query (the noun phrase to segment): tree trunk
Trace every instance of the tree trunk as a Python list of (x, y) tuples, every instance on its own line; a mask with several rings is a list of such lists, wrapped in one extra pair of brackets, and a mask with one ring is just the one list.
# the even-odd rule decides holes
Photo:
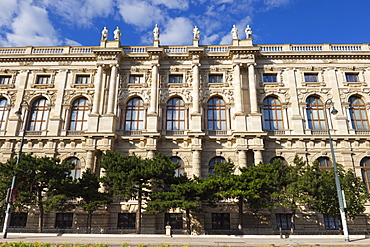
[(92, 215), (93, 211), (89, 210), (88, 213), (88, 222), (87, 233), (90, 234), (91, 234), (92, 222)]
[(290, 231), (293, 236), (295, 229), (295, 217), (296, 211), (294, 210), (292, 210), (291, 225), (291, 230)]
[(141, 215), (142, 199), (142, 193), (141, 189), (142, 187), (140, 183), (139, 187), (138, 196), (138, 206), (136, 216), (136, 233), (139, 234), (141, 233)]
[(238, 202), (239, 211), (238, 212), (239, 216), (238, 214), (238, 228), (241, 232), (243, 229), (243, 197), (240, 196)]
[(42, 233), (43, 231), (44, 212), (44, 210), (42, 200), (42, 191), (40, 188), (37, 193), (38, 202), (36, 203), (38, 203), (39, 213), (39, 221), (38, 223), (39, 233)]
[(188, 209), (186, 209), (186, 218), (187, 232), (190, 236), (191, 233), (191, 221), (190, 210)]

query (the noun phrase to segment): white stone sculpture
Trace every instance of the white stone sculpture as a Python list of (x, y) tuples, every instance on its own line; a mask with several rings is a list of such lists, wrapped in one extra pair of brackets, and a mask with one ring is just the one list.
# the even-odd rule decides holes
[(158, 24), (156, 24), (154, 30), (153, 28), (153, 32), (154, 40), (158, 40), (159, 38), (160, 33), (160, 29), (158, 28)]
[(108, 34), (108, 30), (105, 26), (104, 29), (103, 28), (102, 33), (101, 40), (107, 40)]
[(121, 38), (122, 34), (118, 26), (114, 32), (114, 39), (120, 41), (120, 36)]
[(234, 24), (233, 27), (231, 31), (232, 35), (233, 40), (234, 39), (238, 39), (238, 30)]
[(248, 24), (245, 30), (246, 35), (246, 39), (251, 39), (252, 35), (252, 30)]
[(194, 35), (193, 38), (195, 40), (199, 40), (200, 36), (200, 32), (198, 28), (197, 27), (196, 25), (192, 31)]

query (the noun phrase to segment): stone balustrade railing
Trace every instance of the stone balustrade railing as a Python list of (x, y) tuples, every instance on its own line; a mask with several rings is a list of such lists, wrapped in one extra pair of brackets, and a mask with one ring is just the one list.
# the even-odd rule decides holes
[[(370, 51), (370, 47), (368, 43), (362, 44), (286, 44), (256, 45), (254, 46), (259, 47), (261, 52), (303, 52), (342, 51)], [(97, 49), (100, 47), (90, 47), (80, 46), (74, 47), (70, 46), (58, 47), (33, 47), (8, 47), (0, 48), (0, 55), (15, 55), (20, 54), (24, 55), (35, 54), (89, 54), (93, 53), (93, 49)], [(128, 54), (134, 54), (147, 53), (147, 49), (151, 46), (129, 46), (125, 47), (122, 47), (123, 51)], [(210, 53), (227, 53), (231, 46), (219, 45), (212, 46), (199, 46), (205, 48), (205, 52)], [(169, 54), (174, 53), (187, 53), (191, 46), (164, 46), (164, 52)]]
[(296, 44), (291, 44), (273, 45), (275, 44), (269, 45), (256, 45), (261, 48), (260, 49), (261, 52), (278, 52), (291, 51), (296, 52), (298, 51), (307, 52), (314, 51), (312, 52), (329, 51), (370, 51), (370, 48), (368, 43), (363, 43), (365, 44), (304, 44), (300, 45)]

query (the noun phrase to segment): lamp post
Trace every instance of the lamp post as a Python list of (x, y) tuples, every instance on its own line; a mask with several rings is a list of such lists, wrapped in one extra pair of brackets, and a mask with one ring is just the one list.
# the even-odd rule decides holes
[[(348, 230), (344, 206), (345, 205), (340, 182), (338, 172), (337, 165), (335, 157), (333, 143), (329, 127), (328, 120), (327, 109), (330, 109), (330, 106), (328, 108), (328, 104), (329, 105), (333, 104), (333, 100), (329, 99), (325, 102), (324, 107), (324, 109), (326, 117), (326, 119), (325, 117), (328, 133), (329, 141), (331, 152), (332, 159), (334, 167), (335, 181), (338, 199), (339, 203), (340, 213), (342, 224), (344, 237), (346, 242), (349, 242), (349, 239)], [(339, 112), (333, 107), (331, 111), (329, 112), (334, 115), (335, 115)]]
[[(13, 205), (16, 199), (17, 193), (16, 185), (17, 179), (17, 174), (15, 173), (12, 179), (12, 182), (11, 187), (8, 193), (6, 200), (8, 204), (7, 205), (6, 214), (4, 222), (3, 231), (3, 238), (5, 239), (7, 236), (8, 229), (10, 224), (11, 216)], [(26, 116), (27, 114), (25, 114), (23, 118), (23, 131), (18, 154), (16, 161), (15, 167), (17, 167), (20, 161), (20, 157), (22, 152), (22, 148), (23, 148), (27, 124), (26, 125), (27, 120)], [(25, 112), (26, 113), (27, 113), (29, 105), (28, 105), (26, 101), (22, 101), (19, 108), (15, 113), (18, 117), (22, 116), (21, 106), (24, 102), (27, 106), (27, 108)]]

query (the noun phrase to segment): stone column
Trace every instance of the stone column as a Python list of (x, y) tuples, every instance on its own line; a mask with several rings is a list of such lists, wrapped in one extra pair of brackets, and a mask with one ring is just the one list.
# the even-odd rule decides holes
[(241, 88), (240, 71), (240, 66), (239, 64), (235, 64), (234, 66), (233, 77), (234, 89), (234, 93), (235, 99), (234, 97), (235, 103), (235, 110), (237, 114), (243, 112), (242, 103), (242, 92)]
[(201, 166), (200, 151), (198, 150), (194, 150), (192, 151), (193, 155), (192, 159), (193, 169), (193, 175), (200, 177), (201, 175)]
[(239, 167), (241, 168), (243, 167), (247, 167), (247, 160), (246, 151), (244, 150), (239, 150), (238, 157), (239, 155)]
[(258, 113), (257, 94), (255, 78), (254, 64), (249, 64), (248, 69), (249, 85), (250, 101), (250, 105), (251, 113)]
[(92, 169), (90, 170), (95, 171), (94, 162), (94, 152), (93, 150), (89, 150), (87, 151), (86, 160), (86, 164), (85, 169)]
[(92, 114), (94, 114), (99, 115), (99, 111), (101, 99), (102, 78), (103, 76), (103, 69), (102, 65), (98, 65), (98, 69), (96, 78), (95, 87), (94, 99), (93, 103)]
[(193, 64), (193, 76), (192, 74), (193, 79), (192, 83), (193, 89), (193, 95), (192, 93), (193, 99), (193, 113), (198, 113), (200, 112), (199, 105), (199, 64)]
[(149, 113), (157, 113), (157, 104), (158, 78), (159, 75), (158, 64), (154, 64), (152, 67), (152, 71), (151, 92), (150, 102)]
[(116, 88), (118, 69), (118, 65), (113, 65), (111, 71), (110, 82), (109, 89), (108, 108), (107, 113), (111, 115), (114, 115), (114, 109), (116, 98)]
[(259, 164), (261, 162), (263, 163), (262, 151), (260, 150), (254, 150), (254, 162), (255, 164)]

